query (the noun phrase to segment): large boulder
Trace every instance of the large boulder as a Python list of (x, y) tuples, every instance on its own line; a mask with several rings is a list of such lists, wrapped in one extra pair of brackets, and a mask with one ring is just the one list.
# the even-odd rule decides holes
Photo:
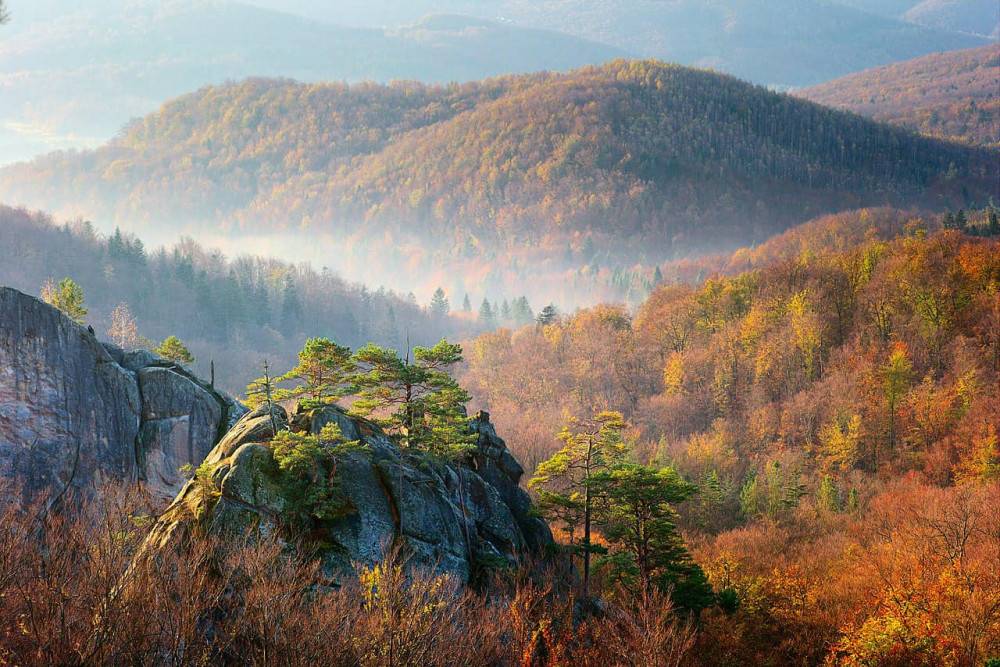
[(67, 486), (85, 487), (114, 479), (134, 481), (138, 479), (135, 446), (140, 427), (140, 397), (135, 376), (118, 365), (88, 330), (80, 326), (56, 309), (10, 288), (0, 288), (0, 477), (6, 484), (16, 487), (26, 498), (45, 491), (57, 492)]
[(326, 424), (336, 423), (347, 439), (360, 441), (363, 450), (348, 454), (337, 464), (337, 483), (351, 510), (344, 516), (328, 521), (316, 521), (309, 531), (310, 540), (322, 546), (316, 551), (328, 574), (336, 579), (353, 576), (357, 564), (372, 566), (382, 560), (389, 549), (398, 548), (415, 567), (452, 575), (466, 583), (498, 566), (517, 564), (526, 554), (542, 552), (554, 543), (545, 522), (532, 516), (530, 498), (516, 487), (522, 471), (482, 414), (471, 422), (474, 433), (493, 432), (469, 462), (445, 464), (419, 452), (402, 450), (374, 424), (350, 416), (335, 406), (311, 409), (298, 406), (291, 416), (276, 405), (272, 416), (265, 408), (245, 416), (208, 456), (198, 478), (187, 485), (157, 523), (144, 551), (148, 554), (163, 549), (184, 549), (193, 530), (245, 538), (258, 534), (291, 536), (280, 516), (290, 501), (275, 478), (276, 464), (268, 443), (273, 436), (272, 423), (301, 432), (319, 433)]
[(0, 484), (0, 497), (28, 500), (62, 493), (68, 487), (87, 493), (108, 482), (141, 483), (155, 496), (171, 499), (184, 483), (179, 468), (200, 464), (228, 427), (246, 411), (234, 400), (208, 386), (185, 369), (146, 351), (126, 352), (112, 345), (99, 343), (91, 329), (79, 325), (54, 308), (14, 289), (0, 287)]
[(161, 367), (145, 367), (136, 372), (142, 404), (141, 416), (142, 422), (137, 450), (139, 474), (152, 492), (173, 497), (184, 480), (181, 470), (182, 466), (201, 462), (219, 439), (220, 427), (224, 426), (223, 415), (224, 405), (214, 394), (175, 370)]
[(481, 410), (471, 422), (472, 431), (477, 434), (477, 449), (473, 465), (479, 476), (498, 492), (509, 509), (516, 523), (530, 548), (538, 550), (553, 543), (553, 537), (547, 524), (532, 511), (532, 503), (530, 497), (520, 485), (524, 470), (510, 452), (503, 439), (498, 436), (487, 412)]

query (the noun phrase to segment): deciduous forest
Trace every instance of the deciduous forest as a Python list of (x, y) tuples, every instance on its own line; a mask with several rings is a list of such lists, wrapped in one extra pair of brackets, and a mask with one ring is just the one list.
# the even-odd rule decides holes
[(1000, 54), (995, 0), (126, 0), (0, 0), (0, 492), (0, 667), (272, 665), (358, 667), (1000, 667)]

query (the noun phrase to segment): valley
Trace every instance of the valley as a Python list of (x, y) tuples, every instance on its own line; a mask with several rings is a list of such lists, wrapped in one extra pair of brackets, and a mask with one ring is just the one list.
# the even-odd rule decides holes
[(745, 667), (1000, 667), (1000, 137), (1000, 71), (996, 3), (974, 0), (249, 0), (0, 0), (0, 666), (224, 665), (370, 667)]

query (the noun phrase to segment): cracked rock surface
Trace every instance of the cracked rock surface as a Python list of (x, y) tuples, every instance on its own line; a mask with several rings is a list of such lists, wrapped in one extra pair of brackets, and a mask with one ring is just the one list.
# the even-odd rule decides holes
[(466, 461), (444, 464), (418, 452), (403, 450), (375, 425), (350, 416), (335, 406), (306, 409), (295, 405), (293, 415), (277, 404), (270, 415), (266, 406), (244, 416), (205, 459), (210, 469), (187, 484), (156, 524), (143, 550), (148, 555), (163, 549), (183, 549), (192, 530), (243, 539), (250, 535), (283, 535), (280, 516), (288, 501), (273, 476), (276, 464), (268, 444), (273, 436), (271, 423), (317, 434), (330, 421), (338, 424), (342, 432), (366, 445), (363, 452), (350, 453), (338, 465), (339, 488), (353, 510), (345, 516), (316, 524), (310, 534), (327, 575), (335, 579), (353, 575), (356, 565), (370, 566), (381, 561), (389, 548), (400, 548), (412, 566), (452, 575), (466, 584), (490, 568), (518, 563), (527, 554), (542, 554), (554, 541), (546, 523), (532, 514), (531, 500), (518, 483), (523, 472), (494, 430), (485, 412), (469, 422), (478, 441), (476, 451)]
[(12, 288), (0, 287), (0, 480), (6, 483), (0, 494), (11, 500), (25, 500), (58, 493), (68, 486), (88, 494), (106, 482), (133, 482), (142, 484), (155, 496), (170, 500), (180, 489), (184, 480), (178, 470), (186, 464), (198, 465), (245, 409), (229, 397), (207, 385), (184, 368), (146, 351), (124, 351), (110, 344), (99, 342), (91, 330), (72, 321), (57, 309)]

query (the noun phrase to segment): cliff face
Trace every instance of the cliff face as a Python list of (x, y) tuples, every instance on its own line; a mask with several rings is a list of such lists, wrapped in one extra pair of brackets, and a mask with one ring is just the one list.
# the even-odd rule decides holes
[(0, 495), (19, 493), (23, 500), (58, 493), (69, 486), (88, 493), (104, 482), (141, 482), (153, 495), (171, 499), (185, 481), (178, 470), (186, 464), (198, 464), (245, 409), (230, 398), (207, 386), (181, 367), (145, 351), (126, 352), (109, 344), (101, 344), (88, 328), (80, 326), (53, 307), (13, 289), (0, 287), (0, 479), (12, 485)]
[[(350, 576), (357, 564), (374, 565), (392, 548), (399, 548), (414, 566), (451, 574), (467, 583), (490, 567), (519, 561), (527, 553), (542, 553), (553, 540), (546, 523), (532, 515), (530, 498), (519, 485), (523, 471), (483, 412), (469, 422), (477, 447), (465, 460), (446, 464), (421, 452), (402, 449), (374, 424), (351, 417), (335, 406), (275, 408), (250, 413), (179, 366), (145, 351), (126, 351), (97, 341), (93, 333), (41, 301), (8, 288), (0, 288), (0, 482), (12, 482), (11, 488), (0, 488), (0, 500), (19, 492), (20, 500), (57, 495), (69, 487), (88, 494), (105, 482), (140, 483), (156, 496), (175, 500), (156, 523), (143, 549), (147, 555), (166, 548), (183, 549), (194, 531), (241, 538), (261, 534), (292, 536), (285, 519), (299, 501), (284, 482), (271, 443), (276, 430), (318, 435), (326, 424), (336, 423), (345, 439), (359, 446), (338, 460), (334, 477), (346, 511), (331, 519), (315, 520), (308, 533), (329, 576)], [(179, 469), (186, 464), (200, 466), (197, 476), (186, 482)]]
[(489, 422), (489, 414), (481, 413), (469, 425), (477, 437), (477, 449), (465, 462), (444, 464), (421, 453), (402, 450), (375, 425), (351, 417), (331, 406), (308, 410), (298, 407), (290, 414), (277, 405), (270, 414), (263, 408), (245, 416), (208, 456), (197, 478), (188, 483), (158, 522), (144, 548), (147, 554), (170, 548), (183, 549), (192, 531), (206, 531), (214, 535), (283, 534), (281, 518), (292, 500), (276, 478), (276, 462), (269, 444), (274, 427), (318, 434), (327, 423), (336, 422), (346, 439), (359, 441), (364, 450), (351, 453), (336, 465), (339, 488), (350, 509), (342, 518), (316, 522), (310, 534), (327, 574), (332, 577), (351, 576), (357, 564), (370, 565), (381, 561), (389, 548), (399, 547), (413, 566), (450, 574), (467, 583), (489, 567), (516, 562), (528, 553), (542, 553), (553, 539), (545, 522), (531, 515), (531, 501), (518, 483), (523, 472)]

